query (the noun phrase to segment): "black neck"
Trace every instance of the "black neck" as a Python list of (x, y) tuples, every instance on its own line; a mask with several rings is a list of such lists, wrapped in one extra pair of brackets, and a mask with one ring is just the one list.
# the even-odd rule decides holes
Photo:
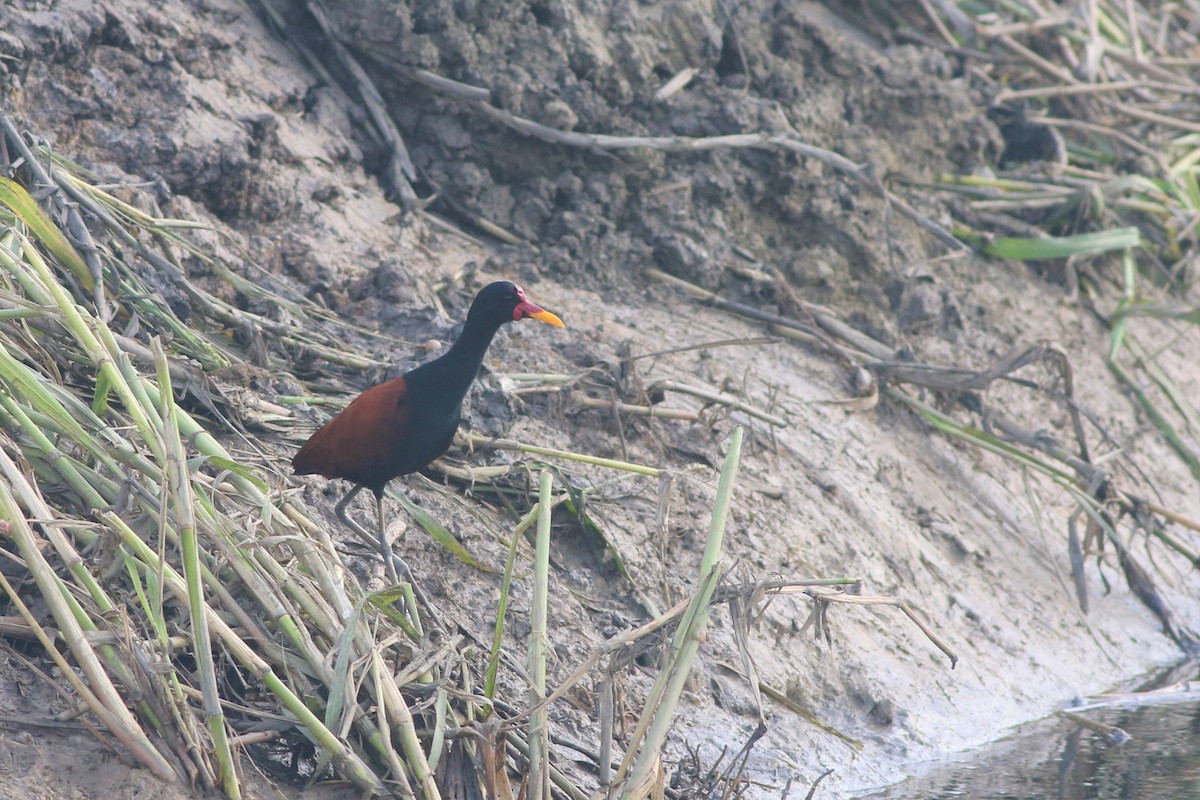
[(468, 319), (460, 335), (449, 351), (437, 359), (418, 368), (425, 378), (437, 384), (447, 399), (461, 399), (466, 393), (478, 373), (487, 350), (498, 329), (498, 325), (476, 319)]

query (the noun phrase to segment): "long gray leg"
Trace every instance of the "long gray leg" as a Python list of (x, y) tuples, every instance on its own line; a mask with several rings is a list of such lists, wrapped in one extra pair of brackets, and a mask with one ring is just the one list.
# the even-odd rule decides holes
[(364, 487), (361, 485), (354, 485), (335, 506), (335, 513), (342, 522), (359, 536), (368, 542), (373, 543), (373, 537), (357, 522), (349, 517), (347, 511), (347, 507)]
[[(405, 560), (399, 555), (391, 555), (390, 544), (381, 544), (381, 549), (386, 546), (387, 552), (384, 557), (388, 559), (389, 573), (394, 583), (398, 583), (401, 576), (411, 587), (419, 605), (424, 608), (427, 621), (431, 622), (433, 626), (442, 630), (447, 630), (446, 625), (437, 609), (430, 601), (418, 582), (414, 578)], [(382, 534), (382, 498), (379, 499), (381, 537), (381, 541), (385, 541), (386, 537)]]
[(403, 559), (393, 553), (386, 535), (384, 520), (382, 495), (376, 495), (376, 511), (378, 532), (375, 537), (361, 525), (350, 517), (347, 510), (349, 505), (365, 486), (356, 485), (335, 505), (335, 513), (341, 521), (365, 542), (376, 546), (384, 561), (388, 577), (393, 585), (399, 583), (399, 578), (403, 577), (412, 587), (419, 604), (423, 606), (434, 625), (443, 630), (447, 630), (445, 623), (412, 575), (411, 571)]
[[(399, 581), (395, 562), (400, 559), (394, 556), (387, 535), (384, 518), (383, 494), (379, 492), (376, 496), (376, 503), (378, 534), (378, 544), (380, 553), (384, 561), (389, 581), (394, 587)], [(408, 572), (407, 566), (404, 564), (404, 572)], [(411, 574), (408, 579), (411, 581)]]
[(383, 517), (382, 497), (377, 495), (377, 534), (373, 535), (360, 524), (348, 515), (348, 506), (365, 486), (355, 485), (338, 503), (335, 508), (335, 512), (340, 520), (365, 542), (376, 547), (383, 558), (389, 581), (394, 585), (398, 581), (390, 546), (387, 540)]

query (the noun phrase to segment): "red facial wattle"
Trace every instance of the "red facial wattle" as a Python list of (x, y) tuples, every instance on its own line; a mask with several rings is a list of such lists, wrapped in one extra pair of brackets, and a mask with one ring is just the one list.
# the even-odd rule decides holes
[(521, 287), (517, 285), (516, 289), (518, 298), (518, 302), (513, 311), (513, 321), (519, 321), (525, 318), (532, 318), (555, 327), (566, 327), (560, 318), (551, 312), (545, 310), (529, 301)]

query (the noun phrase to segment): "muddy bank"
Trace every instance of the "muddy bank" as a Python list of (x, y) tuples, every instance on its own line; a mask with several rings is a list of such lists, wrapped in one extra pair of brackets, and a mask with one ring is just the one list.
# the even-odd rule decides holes
[[(644, 146), (605, 151), (523, 135), (473, 102), (429, 88), (417, 69), (487, 89), (487, 105), (558, 130), (638, 137), (712, 137), (743, 133), (785, 134), (867, 166), (929, 222), (950, 225), (944, 200), (907, 184), (996, 164), (1003, 144), (961, 62), (932, 49), (884, 44), (806, 6), (623, 3), (610, 7), (472, 2), (331, 8), (331, 22), (376, 83), (414, 166), (410, 189), (430, 205), (405, 212), (384, 173), (392, 158), (351, 87), (325, 80), (289, 46), (309, 25), (300, 9), (284, 7), (282, 30), (238, 2), (114, 4), (73, 0), (46, 10), (7, 7), (0, 42), (4, 110), (73, 159), (153, 214), (209, 222), (191, 238), (226, 266), (288, 286), (346, 319), (404, 341), (363, 338), (362, 347), (393, 366), (372, 374), (341, 370), (347, 394), (425, 358), (415, 343), (450, 339), (483, 275), (516, 278), (570, 326), (556, 339), (519, 327), (502, 333), (468, 405), (469, 427), (491, 434), (659, 466), (679, 475), (666, 491), (651, 478), (626, 478), (598, 492), (588, 512), (623, 563), (623, 575), (602, 543), (577, 533), (555, 543), (554, 684), (614, 632), (639, 624), (692, 590), (721, 454), (735, 425), (750, 429), (726, 547), (731, 576), (746, 583), (776, 577), (856, 577), (863, 595), (904, 597), (960, 657), (956, 670), (894, 607), (834, 607), (828, 642), (804, 628), (812, 601), (797, 594), (767, 603), (748, 644), (763, 679), (843, 736), (768, 700), (766, 735), (752, 751), (743, 775), (759, 783), (747, 796), (777, 797), (789, 779), (804, 788), (827, 768), (826, 797), (898, 779), (908, 763), (988, 741), (1000, 731), (1180, 656), (1180, 649), (1127, 586), (1111, 554), (1088, 562), (1089, 614), (1080, 611), (1071, 582), (1065, 530), (1076, 505), (1062, 487), (939, 434), (909, 410), (888, 401), (857, 412), (826, 401), (849, 394), (847, 366), (818, 349), (783, 340), (704, 348), (623, 361), (688, 345), (763, 338), (765, 326), (689, 302), (679, 291), (645, 277), (651, 266), (770, 313), (797, 314), (796, 298), (825, 306), (863, 332), (916, 360), (983, 370), (1024, 342), (1054, 341), (1072, 364), (1075, 396), (1107, 438), (1104, 447), (1137, 465), (1122, 485), (1192, 517), (1200, 516), (1194, 481), (1104, 367), (1108, 331), (1040, 270), (954, 251), (861, 180), (818, 159), (779, 149), (736, 146), (684, 153)], [(759, 722), (749, 689), (728, 667), (740, 663), (727, 614), (717, 614), (668, 751), (668, 764), (685, 773), (689, 750), (706, 766), (743, 745)], [(656, 379), (715, 387), (788, 422), (783, 428), (689, 395), (666, 393), (671, 405), (699, 413), (699, 421), (642, 420), (578, 406), (569, 396), (514, 394), (510, 373), (585, 371), (600, 374), (589, 393), (639, 402)], [(457, 626), (488, 641), (500, 578), (465, 566), (410, 525), (404, 544), (414, 572)], [(62, 763), (104, 764), (121, 792), (146, 780), (76, 734), (47, 733), (55, 748), (31, 738), (13, 744), (12, 784), (66, 798), (80, 782)], [(487, 564), (503, 563), (508, 522), (500, 506), (415, 477), (404, 488)], [(274, 489), (330, 513), (339, 489), (288, 476), (287, 460), (306, 432), (299, 427), (254, 433), (271, 455), (259, 465)], [(258, 373), (211, 376), (214, 381), (272, 397), (299, 392), (317, 372), (307, 354), (271, 351)], [(1009, 384), (990, 389), (986, 399), (1034, 428), (1065, 436), (1071, 415), (1054, 397)], [(1196, 333), (1141, 321), (1185, 396), (1200, 396)], [(1183, 557), (1156, 549), (1148, 559), (1179, 625), (1195, 625), (1197, 581)], [(53, 702), (7, 659), (0, 712), (32, 716)], [(591, 697), (582, 692), (555, 708), (552, 725), (580, 742), (597, 736)], [(628, 713), (636, 713), (654, 672), (636, 661), (613, 676)], [(528, 575), (520, 576), (510, 635), (524, 646)], [(190, 275), (242, 304), (201, 259), (184, 257)], [(664, 83), (689, 67), (699, 71), (678, 93), (656, 100)], [(576, 481), (597, 486), (611, 474), (570, 466)], [(504, 462), (511, 455), (456, 453), (471, 464)], [(1035, 364), (1025, 378), (1050, 386), (1053, 371)]]

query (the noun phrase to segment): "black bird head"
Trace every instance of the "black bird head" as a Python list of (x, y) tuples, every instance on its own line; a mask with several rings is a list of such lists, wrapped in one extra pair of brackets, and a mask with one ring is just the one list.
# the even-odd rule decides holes
[(472, 304), (467, 317), (468, 324), (476, 322), (497, 328), (507, 322), (531, 318), (556, 327), (564, 327), (564, 323), (554, 314), (541, 308), (528, 300), (523, 289), (517, 284), (506, 281), (500, 281), (488, 285), (478, 292)]

